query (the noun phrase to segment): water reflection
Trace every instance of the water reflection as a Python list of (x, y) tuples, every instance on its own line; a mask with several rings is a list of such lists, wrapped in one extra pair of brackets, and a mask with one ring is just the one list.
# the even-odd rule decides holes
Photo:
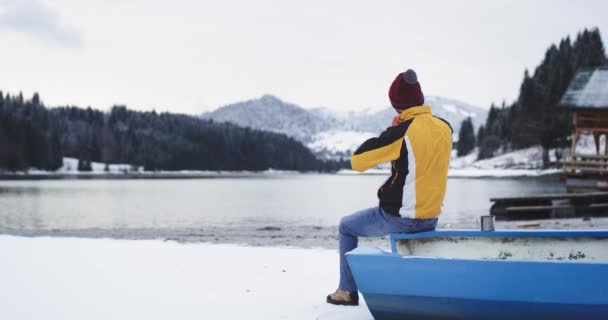
[[(30, 181), (0, 181), (0, 228), (19, 229), (70, 229), (93, 228), (109, 229), (142, 228), (201, 228), (211, 226), (250, 225), (288, 225), (335, 226), (342, 216), (363, 208), (377, 205), (376, 188), (385, 180), (384, 176), (290, 175), (267, 177), (261, 176), (214, 179), (127, 180), (52, 180)], [(489, 197), (555, 192), (564, 192), (563, 185), (555, 179), (450, 179), (443, 213), (440, 221), (456, 227), (460, 224), (472, 224), (480, 214), (487, 214), (490, 206)]]

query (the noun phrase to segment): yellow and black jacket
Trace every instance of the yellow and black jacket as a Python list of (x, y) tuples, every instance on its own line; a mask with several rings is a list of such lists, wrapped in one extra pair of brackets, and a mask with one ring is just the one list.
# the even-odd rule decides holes
[(452, 129), (448, 122), (431, 114), (430, 106), (416, 106), (404, 110), (400, 115), (401, 124), (387, 128), (379, 137), (367, 140), (352, 154), (351, 163), (353, 170), (364, 171), (381, 163), (391, 161), (391, 175), (378, 191), (378, 197), (380, 201), (380, 207), (391, 214), (408, 218), (427, 219), (437, 217), (441, 212), (446, 190), (448, 168), (452, 145)]

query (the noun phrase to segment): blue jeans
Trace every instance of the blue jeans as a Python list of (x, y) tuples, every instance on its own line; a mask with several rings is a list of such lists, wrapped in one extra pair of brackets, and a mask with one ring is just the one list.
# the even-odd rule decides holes
[(345, 254), (357, 247), (358, 241), (358, 237), (379, 237), (387, 235), (390, 233), (413, 233), (434, 230), (437, 223), (438, 218), (428, 219), (414, 219), (398, 217), (385, 212), (381, 207), (374, 207), (362, 210), (342, 218), (339, 225), (340, 276), (339, 289), (349, 292), (357, 292), (357, 287), (353, 278), (351, 270), (347, 262)]

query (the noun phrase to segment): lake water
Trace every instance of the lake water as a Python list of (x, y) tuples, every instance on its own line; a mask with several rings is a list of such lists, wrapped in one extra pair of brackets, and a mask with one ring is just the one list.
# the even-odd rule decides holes
[[(377, 205), (376, 190), (386, 176), (359, 175), (265, 174), (245, 177), (231, 177), (200, 179), (162, 179), (50, 180), (0, 181), (0, 233), (27, 235), (47, 235), (126, 238), (162, 238), (186, 241), (236, 242), (258, 245), (274, 244), (323, 246), (324, 241), (335, 238), (337, 224), (342, 216), (363, 208)], [(476, 227), (478, 216), (487, 214), (491, 205), (489, 198), (543, 193), (564, 192), (564, 185), (554, 178), (518, 179), (449, 179), (444, 209), (440, 219), (440, 228)]]

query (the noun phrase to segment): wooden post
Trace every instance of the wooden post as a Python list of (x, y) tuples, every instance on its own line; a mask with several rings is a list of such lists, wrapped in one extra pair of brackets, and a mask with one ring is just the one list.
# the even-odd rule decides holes
[(599, 155), (599, 143), (600, 133), (597, 132), (593, 132), (594, 141), (596, 150), (596, 155), (600, 156)]
[(571, 162), (570, 166), (572, 167), (574, 166), (576, 150), (576, 145), (578, 137), (577, 118), (577, 111), (574, 111), (572, 116), (573, 122), (572, 146), (571, 148), (570, 161)]
[[(600, 160), (602, 164), (600, 167), (601, 170), (600, 175), (602, 175), (606, 173), (604, 170), (608, 170), (608, 165), (607, 167), (608, 161), (606, 158)], [(608, 136), (605, 132), (604, 135), (605, 139), (604, 144), (604, 156), (608, 155)]]

